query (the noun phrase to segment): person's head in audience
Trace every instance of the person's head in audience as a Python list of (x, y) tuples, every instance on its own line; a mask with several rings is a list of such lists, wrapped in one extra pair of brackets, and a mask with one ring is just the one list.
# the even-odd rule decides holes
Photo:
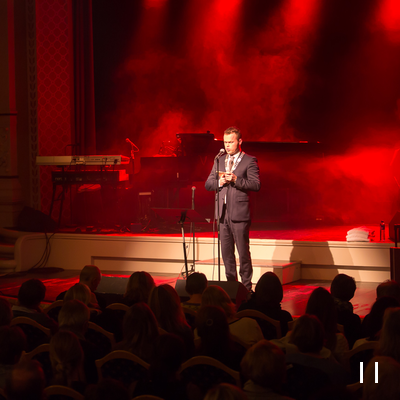
[(182, 363), (185, 359), (185, 346), (183, 340), (175, 334), (167, 333), (158, 336), (154, 343), (154, 348), (153, 359), (150, 365), (149, 373), (150, 373), (152, 380), (158, 383), (163, 383), (178, 381), (178, 371)]
[(45, 386), (45, 378), (43, 370), (39, 362), (35, 360), (29, 360), (31, 361), (26, 361), (16, 364), (7, 378), (4, 390), (6, 394), (7, 400), (44, 400), (44, 395), (43, 391)]
[(201, 307), (210, 305), (213, 306), (217, 306), (222, 308), (227, 316), (228, 322), (235, 316), (236, 312), (236, 307), (225, 290), (220, 287), (215, 285), (211, 285), (204, 291), (202, 296)]
[[(363, 394), (363, 400), (396, 400), (400, 399), (400, 363), (390, 357), (378, 356), (372, 358), (368, 364), (364, 373)], [(378, 362), (378, 372), (377, 380), (376, 382), (375, 362)]]
[(186, 292), (191, 296), (191, 298), (196, 295), (201, 296), (204, 291), (207, 287), (208, 283), (208, 281), (204, 273), (194, 272), (187, 277), (185, 288)]
[(373, 305), (369, 314), (369, 318), (365, 322), (365, 333), (366, 337), (370, 340), (377, 340), (379, 337), (381, 329), (382, 329), (384, 313), (389, 308), (399, 307), (400, 305), (396, 299), (392, 297), (388, 297), (384, 296), (377, 299)]
[(123, 345), (124, 349), (135, 354), (147, 362), (148, 362), (152, 356), (153, 346), (154, 348), (154, 341), (158, 338), (159, 334), (157, 321), (153, 313), (147, 304), (143, 302), (132, 305), (126, 313), (123, 322)]
[(280, 304), (283, 298), (283, 290), (282, 285), (278, 277), (275, 273), (271, 272), (266, 272), (261, 276), (256, 285), (255, 290), (255, 296), (258, 301), (265, 304), (273, 306)]
[(226, 383), (222, 383), (215, 386), (209, 390), (203, 400), (247, 400), (247, 396), (239, 387)]
[(250, 380), (261, 387), (271, 389), (276, 392), (280, 390), (281, 386), (285, 379), (286, 373), (285, 355), (277, 346), (266, 340), (262, 340), (250, 347), (247, 351), (241, 362), (241, 371), (246, 380)]
[(312, 355), (318, 355), (322, 349), (324, 344), (324, 330), (321, 322), (316, 316), (312, 315), (305, 314), (296, 320), (294, 327), (290, 336), (289, 342), (295, 345), (301, 353)]
[(0, 364), (5, 365), (13, 365), (19, 362), (22, 352), (26, 350), (27, 344), (26, 337), (22, 330), (17, 326), (4, 326), (0, 328)]
[(331, 283), (330, 291), (333, 297), (337, 299), (345, 302), (349, 302), (354, 296), (356, 289), (356, 283), (354, 278), (348, 275), (344, 274), (337, 274)]
[(396, 361), (400, 362), (400, 308), (389, 308), (385, 311), (383, 325), (381, 333), (379, 340), (377, 355), (393, 357)]
[(392, 297), (396, 299), (399, 303), (400, 305), (400, 284), (397, 282), (393, 280), (386, 280), (377, 286), (376, 291), (377, 299), (384, 296)]
[(36, 279), (29, 279), (22, 284), (19, 290), (18, 295), (18, 300), (20, 305), (27, 308), (32, 309), (38, 310), (40, 303), (44, 300), (46, 292), (46, 288), (44, 284), (40, 280)]
[(222, 353), (228, 349), (231, 341), (229, 326), (225, 312), (221, 307), (215, 306), (203, 306), (197, 313), (195, 321), (198, 335), (201, 339), (201, 350), (203, 355), (207, 355), (211, 357), (218, 358), (218, 354)]
[(67, 331), (59, 331), (50, 339), (50, 349), (49, 353), (53, 374), (53, 384), (67, 386), (71, 386), (71, 383), (75, 381), (85, 382), (85, 378), (83, 370), (84, 354), (78, 338), (74, 333)]
[(323, 326), (325, 334), (325, 346), (332, 351), (334, 351), (336, 346), (337, 318), (335, 303), (333, 297), (329, 292), (329, 291), (321, 287), (317, 287), (311, 294), (308, 300), (305, 313), (310, 315), (314, 315), (319, 319)]
[(101, 280), (102, 276), (100, 271), (98, 267), (94, 265), (87, 265), (80, 271), (79, 283), (83, 283), (83, 284), (87, 285), (92, 292), (95, 292)]
[(110, 378), (103, 379), (96, 385), (90, 385), (85, 392), (85, 400), (130, 400), (131, 397), (127, 388), (120, 382)]
[(2, 297), (0, 297), (0, 327), (5, 326), (9, 326), (11, 322), (13, 316), (11, 308), (11, 306), (8, 300)]
[(58, 319), (59, 325), (60, 330), (66, 330), (71, 331), (77, 334), (81, 338), (85, 333), (87, 329), (90, 316), (90, 311), (88, 307), (82, 302), (78, 300), (71, 300), (64, 303), (59, 313)]
[(156, 286), (154, 280), (150, 274), (144, 271), (138, 271), (133, 273), (132, 273), (128, 281), (126, 289), (125, 296), (126, 301), (130, 304), (141, 302), (147, 303), (148, 301), (151, 290)]
[(74, 299), (82, 301), (84, 304), (89, 306), (90, 307), (91, 296), (91, 292), (88, 286), (84, 284), (80, 283), (78, 283), (74, 285), (69, 289), (68, 289), (64, 297), (64, 301), (74, 300)]
[(176, 291), (172, 286), (165, 284), (153, 288), (149, 297), (149, 305), (155, 316), (160, 327), (166, 331), (171, 333), (179, 330), (179, 326), (186, 325), (188, 326), (182, 308), (179, 296)]

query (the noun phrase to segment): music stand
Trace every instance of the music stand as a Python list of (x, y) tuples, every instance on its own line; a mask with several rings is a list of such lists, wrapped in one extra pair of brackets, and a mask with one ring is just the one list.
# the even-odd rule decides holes
[[(185, 265), (186, 279), (189, 273), (188, 269), (186, 249), (185, 242), (184, 225), (185, 221), (187, 223), (206, 222), (205, 218), (204, 218), (196, 211), (192, 209), (185, 209), (163, 208), (151, 208), (155, 213), (165, 220), (169, 222), (176, 223), (180, 223), (181, 227), (183, 246)], [(193, 249), (195, 245), (195, 240), (194, 229), (193, 232)], [(195, 252), (194, 254), (193, 262), (193, 266), (195, 262)]]

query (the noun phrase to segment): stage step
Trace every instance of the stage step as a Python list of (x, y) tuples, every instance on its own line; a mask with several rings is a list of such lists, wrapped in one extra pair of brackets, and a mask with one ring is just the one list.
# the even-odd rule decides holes
[[(252, 279), (253, 285), (256, 284), (260, 277), (267, 272), (274, 272), (279, 278), (282, 284), (293, 282), (301, 279), (301, 262), (297, 261), (277, 260), (266, 260), (252, 259), (253, 271), (253, 275)], [(204, 273), (209, 281), (218, 279), (218, 259), (209, 259), (209, 260), (196, 261), (196, 271)], [(221, 280), (226, 281), (223, 260), (220, 260), (221, 270)], [(239, 261), (237, 258), (236, 262), (239, 267)]]

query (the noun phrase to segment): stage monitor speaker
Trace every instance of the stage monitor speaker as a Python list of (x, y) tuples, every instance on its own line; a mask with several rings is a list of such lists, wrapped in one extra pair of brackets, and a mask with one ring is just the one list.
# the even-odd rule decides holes
[[(229, 296), (232, 301), (236, 304), (237, 308), (241, 305), (241, 303), (247, 299), (249, 292), (241, 282), (229, 281), (208, 281), (208, 286), (215, 285), (213, 286), (218, 286), (225, 290)], [(178, 279), (175, 288), (182, 301), (186, 301), (191, 296), (186, 292), (185, 288), (186, 284), (186, 280)]]
[(113, 277), (103, 276), (98, 287), (97, 286), (96, 294), (99, 294), (104, 301), (106, 306), (113, 303), (121, 303), (125, 294), (126, 288), (129, 278), (121, 277)]
[(17, 224), (18, 230), (32, 232), (54, 232), (57, 226), (56, 222), (49, 216), (41, 212), (30, 207), (24, 207), (18, 217)]

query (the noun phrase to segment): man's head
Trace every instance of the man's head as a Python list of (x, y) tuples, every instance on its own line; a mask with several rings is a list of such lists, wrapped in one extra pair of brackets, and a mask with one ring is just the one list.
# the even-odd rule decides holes
[(23, 306), (27, 308), (36, 309), (44, 299), (46, 291), (46, 287), (40, 280), (36, 279), (29, 279), (22, 284), (19, 290), (18, 295), (18, 300), (21, 306)]
[(97, 288), (101, 280), (101, 273), (98, 267), (93, 265), (86, 265), (81, 271), (80, 276), (79, 283), (82, 283), (88, 286), (91, 291), (94, 292)]
[(202, 273), (196, 272), (194, 272), (187, 277), (185, 289), (188, 294), (191, 295), (198, 294), (202, 294), (207, 287), (208, 283), (206, 276)]
[(224, 131), (224, 144), (227, 154), (232, 155), (233, 155), (239, 152), (241, 144), (242, 144), (241, 133), (239, 129), (235, 127), (230, 127)]

